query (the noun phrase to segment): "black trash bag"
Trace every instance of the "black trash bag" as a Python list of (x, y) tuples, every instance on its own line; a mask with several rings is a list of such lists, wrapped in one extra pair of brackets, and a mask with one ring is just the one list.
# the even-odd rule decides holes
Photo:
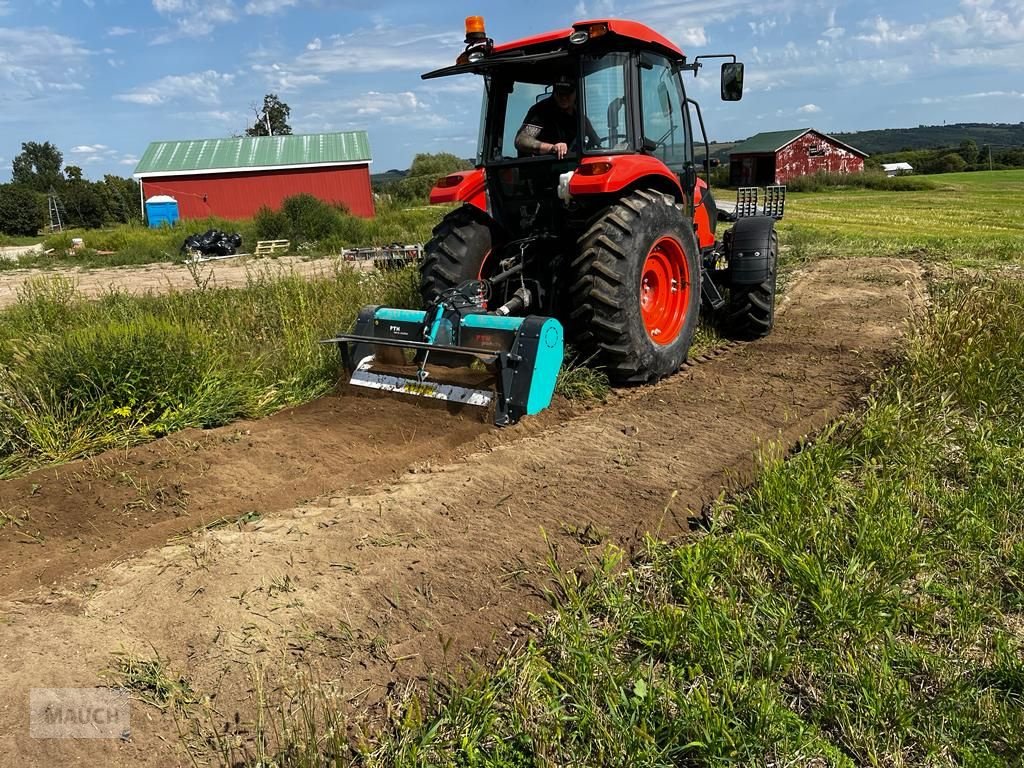
[(203, 256), (226, 256), (236, 254), (242, 243), (242, 237), (237, 233), (227, 234), (218, 230), (209, 230), (202, 234), (193, 234), (186, 238), (181, 247), (181, 254), (193, 254), (197, 253)]

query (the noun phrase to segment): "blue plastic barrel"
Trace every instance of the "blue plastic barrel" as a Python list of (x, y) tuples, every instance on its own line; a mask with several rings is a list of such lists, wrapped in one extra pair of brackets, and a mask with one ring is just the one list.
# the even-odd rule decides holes
[(147, 220), (150, 228), (158, 228), (164, 225), (173, 226), (179, 219), (179, 211), (177, 199), (169, 196), (161, 195), (148, 198), (145, 202)]

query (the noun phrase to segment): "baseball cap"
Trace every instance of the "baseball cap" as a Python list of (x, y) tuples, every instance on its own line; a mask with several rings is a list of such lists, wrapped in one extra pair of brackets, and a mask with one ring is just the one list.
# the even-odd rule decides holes
[(555, 92), (566, 93), (572, 92), (576, 90), (576, 84), (574, 80), (565, 75), (560, 75), (554, 82), (553, 87)]

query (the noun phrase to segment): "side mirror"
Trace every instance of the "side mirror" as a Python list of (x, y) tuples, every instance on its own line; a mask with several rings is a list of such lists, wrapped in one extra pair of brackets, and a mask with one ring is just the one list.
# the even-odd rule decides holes
[(728, 62), (722, 64), (721, 71), (721, 98), (725, 101), (738, 101), (742, 98), (743, 90), (744, 64), (740, 62)]

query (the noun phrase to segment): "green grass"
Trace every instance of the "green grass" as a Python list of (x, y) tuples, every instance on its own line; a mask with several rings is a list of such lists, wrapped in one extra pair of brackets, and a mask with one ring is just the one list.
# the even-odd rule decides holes
[(1024, 253), (1024, 171), (997, 171), (942, 175), (929, 178), (939, 185), (935, 190), (913, 192), (886, 192), (870, 190), (846, 190), (823, 193), (795, 193), (789, 196), (786, 216), (779, 225), (780, 241), (795, 258), (860, 255), (909, 255), (948, 262), (957, 266), (981, 266), (1019, 261)]
[(28, 237), (7, 235), (0, 232), (0, 247), (33, 245), (37, 243), (42, 242), (43, 238), (39, 237)]
[(419, 302), (415, 270), (363, 274), (342, 268), (313, 280), (268, 267), (251, 273), (246, 288), (201, 290), (164, 295), (130, 296), (113, 291), (95, 302), (81, 298), (66, 278), (37, 279), (26, 286), (18, 303), (0, 315), (0, 477), (59, 463), (114, 447), (128, 445), (188, 427), (210, 427), (239, 418), (259, 417), (321, 395), (334, 385), (338, 375), (337, 350), (317, 342), (349, 326), (361, 305), (375, 303), (403, 307)]

